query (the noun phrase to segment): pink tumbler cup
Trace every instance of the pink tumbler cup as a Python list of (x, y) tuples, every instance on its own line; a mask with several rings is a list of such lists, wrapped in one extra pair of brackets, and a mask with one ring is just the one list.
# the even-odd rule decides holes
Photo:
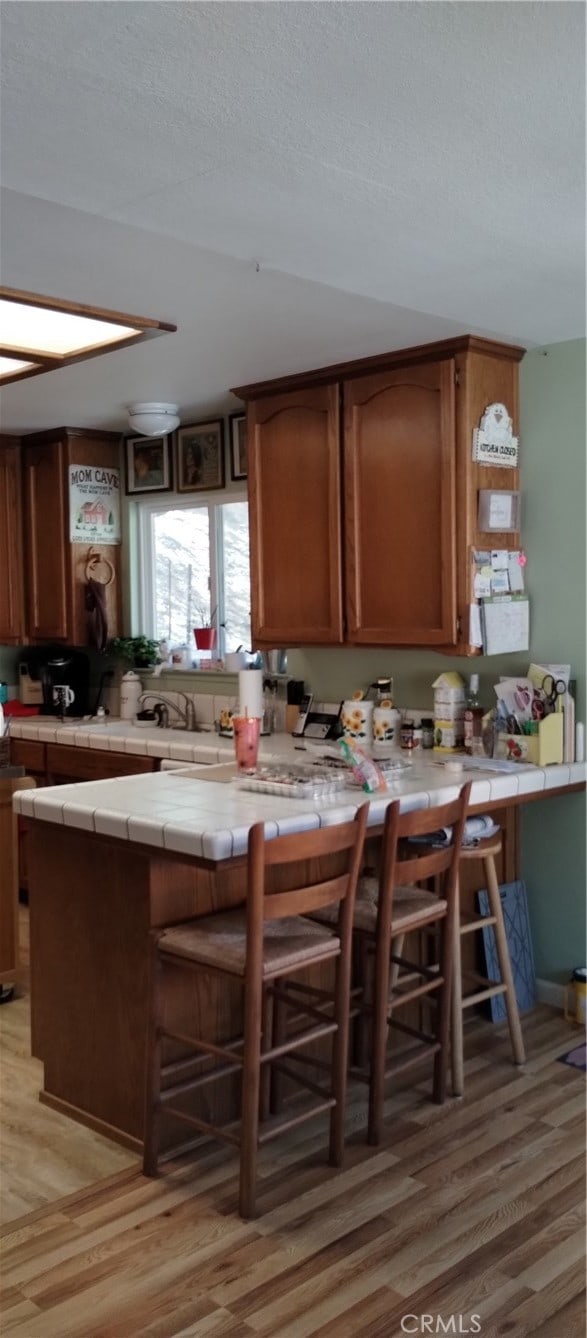
[(234, 731), (235, 751), (238, 770), (248, 770), (254, 768), (257, 762), (261, 720), (256, 717), (234, 716), (232, 722)]

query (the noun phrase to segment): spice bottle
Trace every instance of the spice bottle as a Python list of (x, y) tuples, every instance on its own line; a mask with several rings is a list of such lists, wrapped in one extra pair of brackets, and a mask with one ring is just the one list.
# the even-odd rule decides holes
[(410, 720), (402, 722), (400, 734), (400, 749), (413, 751), (414, 745), (414, 722)]
[(464, 750), (469, 755), (479, 755), (483, 753), (482, 734), (482, 724), (484, 709), (479, 700), (479, 677), (476, 673), (470, 676), (466, 700), (464, 719)]

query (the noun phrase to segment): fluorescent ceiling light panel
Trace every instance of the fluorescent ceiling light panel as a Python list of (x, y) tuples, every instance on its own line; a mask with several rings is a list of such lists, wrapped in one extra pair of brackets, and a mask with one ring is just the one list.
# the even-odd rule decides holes
[(0, 299), (0, 347), (9, 347), (17, 351), (35, 352), (52, 357), (67, 357), (138, 335), (141, 328), (112, 323), (87, 316), (53, 310), (46, 307), (27, 305)]
[(35, 364), (29, 361), (23, 361), (0, 355), (0, 381), (5, 377), (15, 377), (21, 373), (35, 368)]
[(0, 381), (4, 383), (56, 369), (122, 347), (127, 347), (162, 334), (177, 331), (175, 325), (145, 317), (103, 309), (0, 286)]

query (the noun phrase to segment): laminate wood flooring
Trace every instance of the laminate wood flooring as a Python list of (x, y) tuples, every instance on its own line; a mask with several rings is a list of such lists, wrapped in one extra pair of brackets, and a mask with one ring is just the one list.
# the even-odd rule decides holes
[(342, 1173), (325, 1165), (327, 1136), (323, 1120), (300, 1127), (262, 1152), (258, 1220), (246, 1224), (236, 1216), (237, 1160), (225, 1147), (207, 1144), (189, 1156), (163, 1164), (160, 1179), (149, 1182), (131, 1167), (92, 1187), (33, 1212), (5, 1228), (2, 1248), (1, 1333), (16, 1338), (182, 1338), (199, 1335), (281, 1338), (401, 1338), (406, 1333), (479, 1333), (485, 1338), (584, 1338), (584, 1075), (556, 1061), (578, 1035), (556, 1014), (543, 1008), (523, 1020), (528, 1061), (522, 1070), (511, 1067), (507, 1035), (476, 1019), (466, 1033), (466, 1097), (437, 1108), (428, 1099), (428, 1080), (403, 1089), (388, 1103), (385, 1142), (378, 1150), (364, 1145), (364, 1089), (350, 1093), (347, 1160)]

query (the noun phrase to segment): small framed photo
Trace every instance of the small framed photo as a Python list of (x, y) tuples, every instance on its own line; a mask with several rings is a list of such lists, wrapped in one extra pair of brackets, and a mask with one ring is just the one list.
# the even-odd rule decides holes
[(125, 439), (125, 469), (127, 494), (138, 494), (167, 491), (172, 488), (170, 440), (168, 436), (150, 437), (134, 436)]
[(224, 423), (223, 418), (185, 426), (178, 429), (176, 435), (176, 487), (178, 492), (206, 491), (223, 488), (225, 483), (224, 438)]
[(247, 422), (246, 413), (239, 412), (229, 415), (230, 431), (230, 453), (231, 479), (235, 481), (247, 478)]

